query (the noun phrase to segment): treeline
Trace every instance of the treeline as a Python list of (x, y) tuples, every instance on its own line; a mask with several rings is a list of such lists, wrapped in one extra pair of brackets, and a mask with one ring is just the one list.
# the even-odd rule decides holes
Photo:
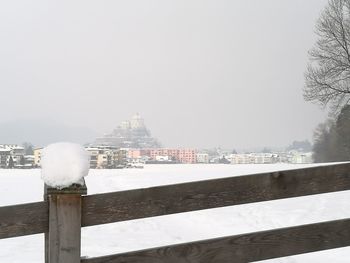
[(346, 105), (341, 111), (335, 120), (329, 120), (324, 123), (320, 124), (316, 129), (314, 135), (313, 158), (315, 162), (325, 162), (350, 161), (350, 105)]

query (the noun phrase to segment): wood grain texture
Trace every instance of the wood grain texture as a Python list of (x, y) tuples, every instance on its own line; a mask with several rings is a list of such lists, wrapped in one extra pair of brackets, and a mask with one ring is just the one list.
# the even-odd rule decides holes
[(44, 195), (43, 197), (45, 201), (49, 201), (49, 231), (44, 233), (45, 237), (44, 243), (45, 249), (45, 263), (54, 262), (62, 262), (66, 263), (71, 262), (78, 262), (80, 261), (81, 213), (81, 195), (87, 194), (87, 189), (84, 178), (81, 184), (74, 184), (68, 187), (61, 189), (51, 187), (45, 184), (44, 187)]
[(37, 203), (32, 203), (10, 206), (0, 207), (0, 239), (42, 233), (48, 231), (48, 202), (35, 202)]
[(329, 166), (323, 166), (310, 168), (241, 176), (185, 183), (111, 193), (92, 195), (83, 197), (82, 226), (88, 226), (141, 218), (157, 216), (198, 210), (256, 202), (309, 195), (346, 190), (350, 190), (350, 163)]
[(48, 248), (48, 263), (80, 263), (81, 239), (81, 196), (78, 194), (64, 194), (58, 195), (54, 194), (48, 196), (50, 213), (49, 218)]
[(329, 249), (342, 247), (350, 245), (350, 219), (334, 221), (279, 229), (246, 234), (201, 241), (175, 245), (115, 255), (93, 258), (82, 259), (81, 263), (230, 263), (232, 262), (237, 263), (250, 262), (287, 256)]

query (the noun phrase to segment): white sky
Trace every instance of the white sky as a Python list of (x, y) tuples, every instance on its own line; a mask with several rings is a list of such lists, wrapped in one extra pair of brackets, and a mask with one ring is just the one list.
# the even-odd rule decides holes
[(1, 122), (17, 120), (41, 120), (47, 122), (53, 120), (62, 124), (89, 127), (101, 133), (109, 132), (121, 121), (138, 112), (144, 117), (147, 125), (165, 146), (224, 147), (233, 148), (288, 145), (294, 139), (311, 139), (313, 130), (318, 123), (324, 121), (327, 114), (317, 106), (303, 101), (302, 90), (304, 83), (303, 75), (307, 61), (307, 52), (315, 41), (314, 26), (320, 12), (326, 4), (327, 0), (221, 0), (205, 1), (201, 0), (111, 1), (72, 0), (44, 1), (0, 1), (0, 78)]

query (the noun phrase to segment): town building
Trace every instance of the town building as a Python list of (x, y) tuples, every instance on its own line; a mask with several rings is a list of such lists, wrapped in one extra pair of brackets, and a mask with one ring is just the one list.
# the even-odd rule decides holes
[[(108, 146), (102, 145), (104, 146), (91, 146), (85, 147), (86, 151), (90, 154), (90, 168), (104, 169), (107, 168), (118, 168), (122, 166), (126, 166), (127, 160), (126, 154), (126, 150), (117, 148), (112, 146)], [(33, 162), (34, 167), (41, 167), (41, 162), (42, 152), (43, 148), (35, 148), (33, 156), (26, 156), (28, 162)], [(0, 155), (1, 157), (1, 150)]]
[(1, 153), (0, 162), (1, 167), (7, 167), (12, 168), (17, 166), (21, 166), (25, 164), (24, 152), (24, 148), (23, 147), (16, 144), (1, 144), (0, 147)]
[(194, 149), (186, 149), (166, 148), (158, 148), (156, 149), (149, 149), (149, 154), (150, 160), (155, 160), (159, 159), (160, 156), (167, 157), (169, 161), (174, 161), (172, 162), (191, 164), (196, 163), (196, 150)]
[(232, 164), (270, 164), (279, 162), (279, 157), (277, 154), (267, 153), (250, 153), (248, 154), (232, 154), (227, 157), (227, 158), (231, 163)]
[(305, 153), (303, 152), (293, 151), (289, 153), (292, 155), (291, 159), (291, 163), (302, 164), (309, 163), (313, 163), (312, 152)]
[(261, 164), (284, 163), (291, 163), (300, 164), (311, 163), (313, 162), (312, 157), (312, 153), (307, 153), (301, 152), (295, 151), (284, 152), (270, 153), (259, 153), (237, 154), (232, 154), (227, 157), (228, 160), (230, 160), (231, 164)]
[(126, 155), (127, 151), (123, 149), (119, 149), (113, 146), (100, 145), (102, 146), (85, 147), (86, 151), (90, 154), (90, 168), (104, 169), (109, 168), (117, 168), (123, 166), (125, 166), (127, 161)]
[(121, 168), (125, 167), (128, 161), (127, 158), (127, 150), (125, 149), (118, 149), (114, 154), (114, 168)]
[(85, 150), (89, 153), (90, 157), (90, 168), (96, 168), (98, 165), (98, 160), (99, 152), (100, 150), (96, 147), (86, 147)]
[(42, 152), (43, 148), (36, 148), (33, 150), (34, 160), (34, 166), (39, 167), (41, 167), (41, 162)]
[(11, 150), (7, 148), (4, 148), (0, 147), (0, 168), (7, 168), (8, 166), (8, 161), (11, 155)]
[(25, 164), (25, 160), (24, 147), (14, 144), (1, 144), (0, 147), (0, 167), (7, 168), (12, 168), (22, 166), (26, 165)]
[(209, 163), (209, 154), (205, 153), (197, 153), (196, 156), (196, 162), (199, 163)]
[(127, 158), (131, 160), (139, 160), (141, 159), (143, 155), (142, 154), (142, 150), (140, 149), (126, 149), (127, 153)]

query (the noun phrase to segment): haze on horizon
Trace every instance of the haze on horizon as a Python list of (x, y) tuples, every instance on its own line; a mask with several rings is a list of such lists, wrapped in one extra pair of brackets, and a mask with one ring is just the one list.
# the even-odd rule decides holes
[[(314, 128), (327, 117), (327, 112), (303, 100), (302, 93), (304, 82), (303, 74), (308, 60), (307, 53), (317, 39), (314, 33), (315, 22), (328, 0), (276, 0), (168, 1), (93, 1), (87, 0), (71, 1), (16, 0), (0, 2), (0, 87), (1, 109), (0, 130), (3, 123), (19, 123), (24, 120), (30, 127), (31, 133), (40, 133), (40, 127), (35, 131), (38, 122), (84, 127), (99, 134), (108, 133), (123, 120), (138, 112), (144, 117), (146, 125), (165, 147), (216, 147), (236, 148), (289, 145), (293, 140), (311, 139)], [(44, 137), (49, 134), (39, 134)]]

